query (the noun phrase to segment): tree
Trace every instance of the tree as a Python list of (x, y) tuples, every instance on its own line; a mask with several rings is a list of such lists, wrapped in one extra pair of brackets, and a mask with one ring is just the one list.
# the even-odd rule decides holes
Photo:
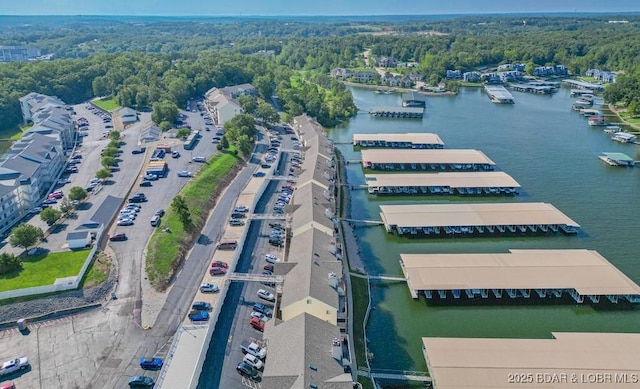
[(239, 101), (240, 106), (245, 113), (252, 114), (255, 112), (258, 107), (258, 106), (254, 97), (249, 95), (243, 95), (238, 98), (238, 103)]
[(115, 157), (119, 152), (117, 148), (108, 146), (108, 147), (103, 150), (102, 152), (102, 156), (105, 157)]
[(191, 131), (190, 129), (186, 128), (181, 128), (176, 131), (176, 137), (182, 139), (186, 138), (190, 135)]
[(104, 156), (101, 161), (101, 165), (106, 168), (113, 166), (116, 162), (116, 160), (114, 157), (108, 156)]
[(0, 275), (7, 274), (17, 271), (22, 269), (22, 265), (18, 257), (12, 254), (6, 253), (0, 253)]
[(256, 77), (253, 81), (253, 84), (261, 97), (266, 100), (270, 99), (273, 93), (273, 82), (272, 78), (266, 75)]
[(119, 141), (120, 137), (121, 137), (121, 133), (118, 131), (111, 131), (109, 134), (109, 138), (114, 141)]
[(640, 108), (638, 103), (636, 100), (632, 100), (627, 107), (627, 113), (632, 119), (640, 114)]
[(108, 145), (107, 148), (118, 148), (120, 146), (120, 142), (117, 140), (111, 140)]
[(165, 100), (161, 101), (153, 104), (152, 120), (156, 123), (160, 123), (164, 121), (171, 123), (175, 122), (178, 117), (179, 110), (176, 104), (171, 101)]
[(63, 197), (60, 202), (60, 211), (65, 214), (69, 213), (73, 208), (74, 207), (71, 203), (67, 197)]
[(267, 124), (273, 124), (278, 122), (280, 118), (277, 112), (274, 107), (266, 103), (262, 103), (258, 105), (255, 116), (263, 120)]
[(229, 142), (226, 136), (222, 136), (222, 138), (220, 142), (222, 149), (228, 149), (230, 145), (229, 146)]
[(168, 131), (172, 128), (172, 124), (170, 122), (166, 121), (161, 121), (163, 122), (160, 122), (158, 126), (159, 126), (160, 130), (164, 132)]
[[(108, 177), (111, 176), (111, 172), (110, 170), (106, 168), (102, 168), (96, 172), (96, 178), (103, 180)], [(79, 188), (83, 190), (85, 189)], [(70, 195), (69, 197), (71, 197)]]
[(43, 221), (47, 223), (47, 225), (51, 226), (52, 225), (61, 217), (62, 213), (59, 211), (53, 208), (49, 207), (41, 211), (40, 216)]
[(171, 206), (174, 211), (178, 216), (182, 224), (185, 231), (190, 231), (193, 226), (191, 218), (191, 214), (189, 210), (185, 200), (183, 196), (178, 195), (172, 200)]
[(75, 187), (70, 188), (68, 196), (71, 201), (81, 201), (85, 199), (88, 195), (87, 191), (81, 187), (77, 186), (73, 186)]
[(26, 223), (22, 223), (14, 228), (9, 238), (9, 242), (12, 246), (19, 247), (26, 249), (34, 245), (40, 239), (44, 237), (43, 231), (38, 227)]

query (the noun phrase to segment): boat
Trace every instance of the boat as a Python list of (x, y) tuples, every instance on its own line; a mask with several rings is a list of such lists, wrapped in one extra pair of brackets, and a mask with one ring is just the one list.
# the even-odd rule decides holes
[(588, 122), (589, 126), (607, 126), (608, 124), (605, 120), (605, 118), (601, 116), (590, 116)]
[(617, 132), (613, 134), (612, 133), (611, 139), (618, 142), (623, 143), (636, 143), (636, 139), (637, 139), (636, 135), (631, 134), (626, 132)]
[(602, 117), (602, 113), (599, 110), (595, 109), (581, 109), (580, 112), (586, 117)]

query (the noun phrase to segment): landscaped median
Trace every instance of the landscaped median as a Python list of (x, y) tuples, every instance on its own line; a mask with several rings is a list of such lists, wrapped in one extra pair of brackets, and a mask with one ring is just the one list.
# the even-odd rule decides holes
[[(180, 195), (184, 198), (194, 226), (193, 231), (185, 231), (179, 217), (173, 209), (169, 208), (162, 220), (160, 228), (156, 229), (152, 236), (147, 249), (146, 262), (146, 270), (150, 281), (157, 289), (165, 289), (174, 273), (185, 256), (196, 234), (203, 226), (210, 210), (215, 204), (215, 200), (222, 191), (231, 181), (240, 167), (241, 159), (232, 152), (217, 152), (200, 170), (194, 179), (183, 188)], [(167, 227), (170, 232), (164, 232)]]
[(19, 271), (3, 275), (0, 275), (0, 292), (33, 287), (52, 285), (56, 279), (78, 275), (89, 253), (89, 250), (79, 250), (77, 251), (68, 251), (25, 256), (21, 258), (23, 268)]

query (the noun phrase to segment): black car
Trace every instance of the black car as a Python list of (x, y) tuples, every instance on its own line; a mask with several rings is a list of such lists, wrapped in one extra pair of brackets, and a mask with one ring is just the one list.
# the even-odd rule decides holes
[(132, 150), (132, 154), (141, 154), (145, 152), (146, 150), (146, 148), (138, 148), (140, 149), (136, 149)]
[(147, 201), (146, 198), (138, 197), (134, 196), (130, 198), (127, 200), (131, 203), (139, 203)]
[(231, 218), (236, 219), (241, 218), (245, 218), (245, 213), (241, 212), (234, 212), (231, 214)]
[(165, 213), (166, 212), (162, 209), (158, 209), (155, 213), (155, 215), (160, 216), (158, 217), (163, 217)]
[(141, 188), (142, 187), (150, 187), (152, 186), (152, 182), (148, 180), (145, 180), (140, 183)]
[(240, 375), (246, 376), (250, 378), (255, 378), (258, 376), (258, 372), (256, 369), (244, 362), (240, 362), (236, 367), (236, 369)]

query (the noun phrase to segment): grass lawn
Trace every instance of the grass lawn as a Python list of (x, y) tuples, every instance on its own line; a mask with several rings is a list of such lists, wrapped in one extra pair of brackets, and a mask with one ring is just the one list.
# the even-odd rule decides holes
[(364, 335), (362, 325), (369, 301), (367, 280), (359, 277), (351, 277), (351, 281), (353, 305), (353, 318), (354, 322), (353, 327), (356, 358), (358, 365), (361, 366), (366, 367), (365, 348), (363, 336)]
[(54, 284), (55, 279), (76, 275), (80, 270), (90, 250), (81, 250), (79, 251), (60, 252), (22, 257), (23, 269), (17, 272), (3, 275), (0, 275), (0, 292), (17, 289)]
[(98, 253), (93, 261), (85, 273), (84, 277), (81, 283), (81, 288), (87, 288), (98, 285), (102, 283), (108, 279), (109, 273), (112, 265), (111, 260), (108, 255), (102, 253)]
[[(174, 210), (169, 208), (162, 220), (161, 225), (153, 234), (148, 249), (146, 264), (147, 273), (152, 284), (157, 285), (166, 281), (180, 252), (190, 240), (190, 234), (184, 230), (183, 226)], [(212, 194), (219, 184), (241, 159), (231, 153), (216, 153), (200, 171), (192, 181), (184, 187), (180, 194), (184, 197), (191, 214), (192, 221), (197, 221), (202, 213), (204, 208), (210, 200)], [(170, 233), (162, 231), (165, 227), (169, 227)]]
[(93, 103), (97, 106), (107, 111), (112, 111), (117, 109), (120, 108), (115, 99), (114, 97), (108, 99), (94, 100)]
[(624, 112), (620, 112), (620, 117), (626, 121), (627, 122), (634, 125), (640, 125), (640, 117), (631, 117), (625, 110)]

